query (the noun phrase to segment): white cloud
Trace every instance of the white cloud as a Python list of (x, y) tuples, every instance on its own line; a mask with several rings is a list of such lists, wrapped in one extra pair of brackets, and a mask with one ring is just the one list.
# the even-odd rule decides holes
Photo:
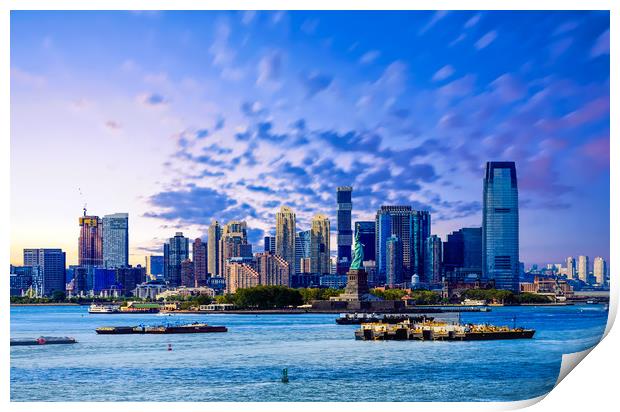
[(484, 35), (475, 43), (475, 47), (479, 50), (483, 49), (490, 45), (496, 38), (497, 36), (497, 32), (495, 31), (490, 31)]
[(444, 10), (438, 10), (440, 11), (436, 11), (427, 24), (420, 29), (419, 34), (420, 35), (422, 35), (433, 27), (448, 14), (448, 12)]
[(610, 39), (609, 36), (609, 30), (607, 30), (599, 36), (594, 46), (591, 51), (591, 57), (597, 57), (605, 54), (609, 54)]
[(464, 28), (470, 28), (476, 25), (479, 21), (481, 17), (481, 14), (479, 13), (473, 16), (469, 19), (467, 21), (464, 25)]
[(382, 54), (377, 50), (373, 50), (366, 52), (359, 60), (361, 64), (369, 64), (375, 61)]
[(439, 81), (444, 80), (448, 78), (454, 74), (454, 68), (450, 65), (449, 64), (444, 66), (436, 72), (433, 76), (432, 80), (435, 81)]

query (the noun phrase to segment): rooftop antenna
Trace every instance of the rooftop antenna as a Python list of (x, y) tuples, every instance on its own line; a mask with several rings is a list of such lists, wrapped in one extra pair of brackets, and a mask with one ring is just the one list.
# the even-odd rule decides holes
[[(88, 203), (84, 202), (83, 211), (83, 216), (86, 217), (87, 213), (87, 204)], [(78, 191), (81, 198), (83, 198), (83, 192), (82, 194), (81, 188), (78, 187)]]

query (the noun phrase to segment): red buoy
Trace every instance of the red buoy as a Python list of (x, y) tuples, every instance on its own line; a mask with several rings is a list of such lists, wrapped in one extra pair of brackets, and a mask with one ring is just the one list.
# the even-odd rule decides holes
[(40, 345), (42, 345), (46, 343), (46, 341), (43, 337), (39, 337), (37, 340), (37, 343)]

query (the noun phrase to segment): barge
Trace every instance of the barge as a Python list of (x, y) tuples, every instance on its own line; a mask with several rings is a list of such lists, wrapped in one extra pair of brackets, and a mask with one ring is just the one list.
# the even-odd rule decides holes
[(414, 340), (425, 341), (429, 340), (458, 341), (491, 340), (524, 339), (531, 339), (534, 335), (536, 330), (520, 328), (509, 328), (505, 326), (481, 325), (469, 324), (463, 325), (456, 323), (435, 322), (431, 321), (415, 323), (405, 321), (392, 325), (381, 323), (363, 323), (360, 328), (355, 331), (355, 339), (360, 340)]
[(396, 324), (404, 321), (417, 322), (431, 321), (435, 318), (424, 316), (413, 316), (409, 314), (398, 314), (352, 313), (354, 314), (347, 313), (343, 313), (336, 319), (336, 323), (340, 325), (357, 325), (365, 323), (377, 323)]
[(60, 344), (73, 344), (78, 342), (74, 338), (68, 337), (57, 337), (41, 336), (37, 338), (10, 338), (10, 346), (22, 346), (37, 345)]
[(213, 326), (202, 323), (191, 323), (193, 324), (179, 325), (171, 325), (149, 326), (140, 325), (138, 326), (116, 326), (100, 327), (96, 329), (96, 334), (111, 334), (115, 335), (124, 334), (170, 334), (193, 333), (208, 333), (227, 332), (227, 328), (224, 326)]

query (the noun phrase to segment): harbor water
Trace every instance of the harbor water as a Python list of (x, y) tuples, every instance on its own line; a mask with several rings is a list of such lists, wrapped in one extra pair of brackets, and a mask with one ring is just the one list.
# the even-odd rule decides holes
[[(580, 351), (593, 346), (601, 339), (607, 319), (607, 311), (602, 304), (569, 306), (493, 307), (491, 312), (463, 313), (460, 321), (511, 326), (515, 325), (537, 330), (533, 339), (477, 342), (355, 341), (354, 336), (355, 325), (336, 325), (336, 314), (260, 315), (231, 315), (223, 314), (159, 316), (151, 314), (133, 314), (99, 315), (88, 314), (86, 306), (11, 306), (11, 337), (65, 336), (74, 337), (79, 343), (71, 345), (11, 346), (11, 401), (409, 401), (515, 401), (543, 395), (553, 388), (559, 372), (562, 354)], [(168, 335), (97, 335), (94, 329), (100, 326), (152, 325), (166, 323), (204, 322), (229, 327), (226, 333)], [(288, 369), (289, 383), (282, 383), (282, 371)]]

